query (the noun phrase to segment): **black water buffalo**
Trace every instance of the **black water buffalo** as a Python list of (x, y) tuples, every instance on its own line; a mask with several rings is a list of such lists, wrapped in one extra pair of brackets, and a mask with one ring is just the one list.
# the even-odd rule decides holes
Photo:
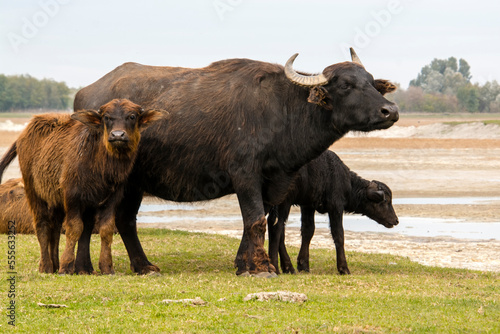
[(348, 168), (333, 151), (325, 151), (324, 153), (300, 169), (296, 179), (285, 200), (280, 205), (273, 208), (268, 216), (269, 234), (269, 254), (273, 265), (278, 269), (278, 252), (283, 273), (295, 273), (294, 269), (284, 243), (284, 227), (292, 205), (300, 205), (301, 213), (301, 229), (302, 241), (300, 250), (297, 260), (297, 267), (299, 271), (309, 271), (309, 246), (315, 230), (314, 214), (316, 210), (320, 213), (328, 213), (330, 221), (330, 227), (336, 250), (337, 260), (337, 268), (340, 274), (350, 274), (347, 264), (344, 247), (343, 212), (364, 214), (387, 228), (391, 228), (399, 223), (392, 204), (392, 191), (383, 183), (375, 180), (369, 181), (362, 178)]
[(266, 226), (265, 207), (281, 203), (297, 171), (305, 164), (319, 155), (350, 130), (367, 131), (390, 128), (399, 118), (397, 106), (382, 96), (385, 92), (394, 90), (395, 86), (385, 80), (375, 80), (359, 62), (344, 62), (329, 66), (319, 75), (298, 74), (292, 67), (296, 54), (284, 66), (246, 59), (232, 59), (215, 62), (200, 69), (148, 66), (135, 63), (125, 63), (78, 92), (75, 98), (74, 109), (93, 108), (113, 98), (127, 98), (147, 108), (156, 108), (168, 110), (171, 116), (168, 122), (159, 121), (144, 131), (136, 163), (116, 217), (116, 224), (129, 254), (132, 271), (143, 273), (160, 269), (148, 261), (137, 236), (136, 217), (144, 191), (167, 200), (186, 202), (209, 200), (236, 192), (244, 223), (243, 238), (235, 260), (237, 274), (274, 272), (264, 247)]

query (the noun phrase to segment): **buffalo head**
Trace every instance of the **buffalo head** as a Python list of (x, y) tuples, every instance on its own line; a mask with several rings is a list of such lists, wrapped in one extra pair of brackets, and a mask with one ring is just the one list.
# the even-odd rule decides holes
[(285, 74), (290, 81), (309, 90), (308, 102), (315, 104), (322, 108), (333, 112), (332, 124), (336, 127), (341, 127), (339, 131), (346, 132), (350, 130), (363, 131), (369, 131), (390, 128), (399, 118), (399, 110), (396, 104), (384, 98), (384, 94), (394, 91), (397, 87), (386, 80), (374, 79), (372, 75), (366, 71), (359, 58), (351, 47), (352, 61), (335, 64), (325, 68), (322, 74), (316, 75), (305, 75), (297, 73), (292, 66), (294, 61), (298, 54), (293, 55), (287, 62), (285, 66)]

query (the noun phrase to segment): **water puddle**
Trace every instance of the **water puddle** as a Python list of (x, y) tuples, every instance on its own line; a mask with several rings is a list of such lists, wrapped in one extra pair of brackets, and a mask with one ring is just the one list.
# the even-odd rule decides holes
[(442, 205), (451, 205), (455, 204), (460, 205), (477, 205), (486, 204), (497, 201), (500, 201), (500, 197), (430, 197), (426, 198), (397, 198), (393, 199), (393, 204), (418, 204), (427, 205), (431, 204)]
[[(423, 237), (449, 237), (461, 239), (500, 240), (500, 222), (474, 223), (456, 219), (432, 218), (400, 217), (400, 224), (390, 230), (364, 216), (356, 215), (344, 215), (344, 227), (346, 231), (361, 232), (388, 233), (402, 234), (406, 236)], [(142, 204), (139, 212), (150, 213), (158, 212), (158, 215), (139, 215), (138, 222), (143, 223), (174, 223), (187, 220), (206, 224), (210, 222), (230, 222), (235, 224), (235, 228), (241, 229), (242, 225), (241, 215), (205, 216), (194, 215), (190, 212), (205, 208), (203, 204), (188, 204), (169, 202), (160, 204)], [(433, 204), (449, 205), (456, 204), (460, 205), (485, 204), (496, 201), (500, 201), (500, 197), (438, 197), (434, 198), (402, 198), (394, 199), (393, 204), (420, 204), (424, 205)], [(329, 228), (328, 215), (315, 214), (316, 228)], [(300, 214), (292, 213), (289, 218), (288, 226), (295, 227), (300, 227)], [(160, 211), (174, 210), (181, 211), (165, 215)]]

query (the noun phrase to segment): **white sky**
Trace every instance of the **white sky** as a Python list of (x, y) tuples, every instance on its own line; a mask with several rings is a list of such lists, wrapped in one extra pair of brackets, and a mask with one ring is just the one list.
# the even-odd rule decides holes
[(316, 73), (331, 64), (348, 60), (348, 46), (354, 46), (368, 71), (378, 78), (384, 78), (401, 83), (403, 88), (434, 58), (462, 57), (471, 65), (472, 81), (482, 83), (500, 79), (500, 1), (386, 0), (382, 1), (284, 0), (179, 0), (173, 1), (145, 0), (141, 1), (119, 0), (104, 1), (88, 0), (13, 0), (0, 3), (0, 74), (29, 74), (37, 78), (51, 78), (58, 81), (65, 81), (71, 88), (90, 84), (123, 62), (130, 61), (153, 65), (201, 67), (220, 59), (242, 57), (283, 64), (295, 52), (301, 53), (294, 64), (296, 69)]

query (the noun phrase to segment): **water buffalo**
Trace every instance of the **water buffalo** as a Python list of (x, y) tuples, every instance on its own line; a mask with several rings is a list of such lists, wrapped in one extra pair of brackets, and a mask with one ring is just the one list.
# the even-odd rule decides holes
[(273, 265), (278, 269), (278, 251), (281, 267), (284, 273), (295, 273), (294, 269), (284, 243), (284, 227), (292, 205), (300, 205), (302, 226), (301, 227), (302, 242), (297, 261), (298, 271), (309, 271), (309, 246), (315, 230), (314, 215), (316, 210), (320, 213), (328, 213), (330, 221), (330, 227), (336, 250), (337, 258), (337, 268), (340, 274), (350, 274), (345, 256), (344, 243), (343, 212), (364, 214), (387, 228), (391, 228), (399, 223), (392, 204), (392, 192), (384, 183), (377, 181), (369, 181), (362, 178), (348, 168), (333, 151), (325, 151), (324, 153), (300, 169), (296, 179), (285, 200), (279, 206), (272, 208), (268, 218), (269, 232), (269, 254)]
[(266, 228), (265, 207), (281, 203), (298, 169), (319, 155), (350, 130), (367, 131), (390, 128), (399, 118), (397, 106), (383, 97), (386, 92), (394, 90), (395, 86), (385, 80), (374, 80), (354, 55), (355, 62), (345, 62), (327, 66), (320, 75), (302, 75), (293, 69), (294, 54), (284, 66), (247, 59), (232, 59), (215, 62), (206, 67), (196, 69), (173, 67), (148, 66), (135, 63), (125, 63), (77, 93), (73, 109), (92, 108), (112, 98), (127, 98), (148, 108), (167, 109), (171, 115), (168, 122), (159, 121), (144, 131), (137, 159), (116, 217), (116, 224), (130, 257), (132, 270), (139, 273), (159, 271), (158, 267), (149, 262), (138, 239), (136, 229), (136, 216), (144, 192), (169, 200), (182, 202), (205, 201), (236, 192), (240, 206), (244, 225), (243, 238), (235, 260), (238, 274), (275, 272), (263, 247)]
[[(71, 114), (47, 114), (35, 116), (8, 151), (0, 163), (0, 179), (6, 166), (18, 155), (28, 203), (33, 215), (34, 226), (41, 249), (40, 272), (51, 273), (59, 269), (59, 273), (64, 274), (93, 272), (88, 249), (82, 248), (83, 254), (75, 264), (74, 249), (83, 232), (85, 224), (88, 240), (83, 239), (83, 244), (88, 246), (95, 219), (100, 223), (101, 253), (99, 264), (102, 273), (108, 274), (113, 273), (111, 254), (111, 245), (114, 227), (113, 223), (116, 206), (122, 197), (124, 185), (132, 168), (135, 159), (140, 138), (140, 129), (161, 116), (160, 112), (153, 110), (144, 111), (141, 107), (127, 100), (115, 99), (100, 107), (99, 112), (92, 110), (82, 110)], [(66, 227), (66, 244), (59, 267), (58, 247), (63, 220)]]

